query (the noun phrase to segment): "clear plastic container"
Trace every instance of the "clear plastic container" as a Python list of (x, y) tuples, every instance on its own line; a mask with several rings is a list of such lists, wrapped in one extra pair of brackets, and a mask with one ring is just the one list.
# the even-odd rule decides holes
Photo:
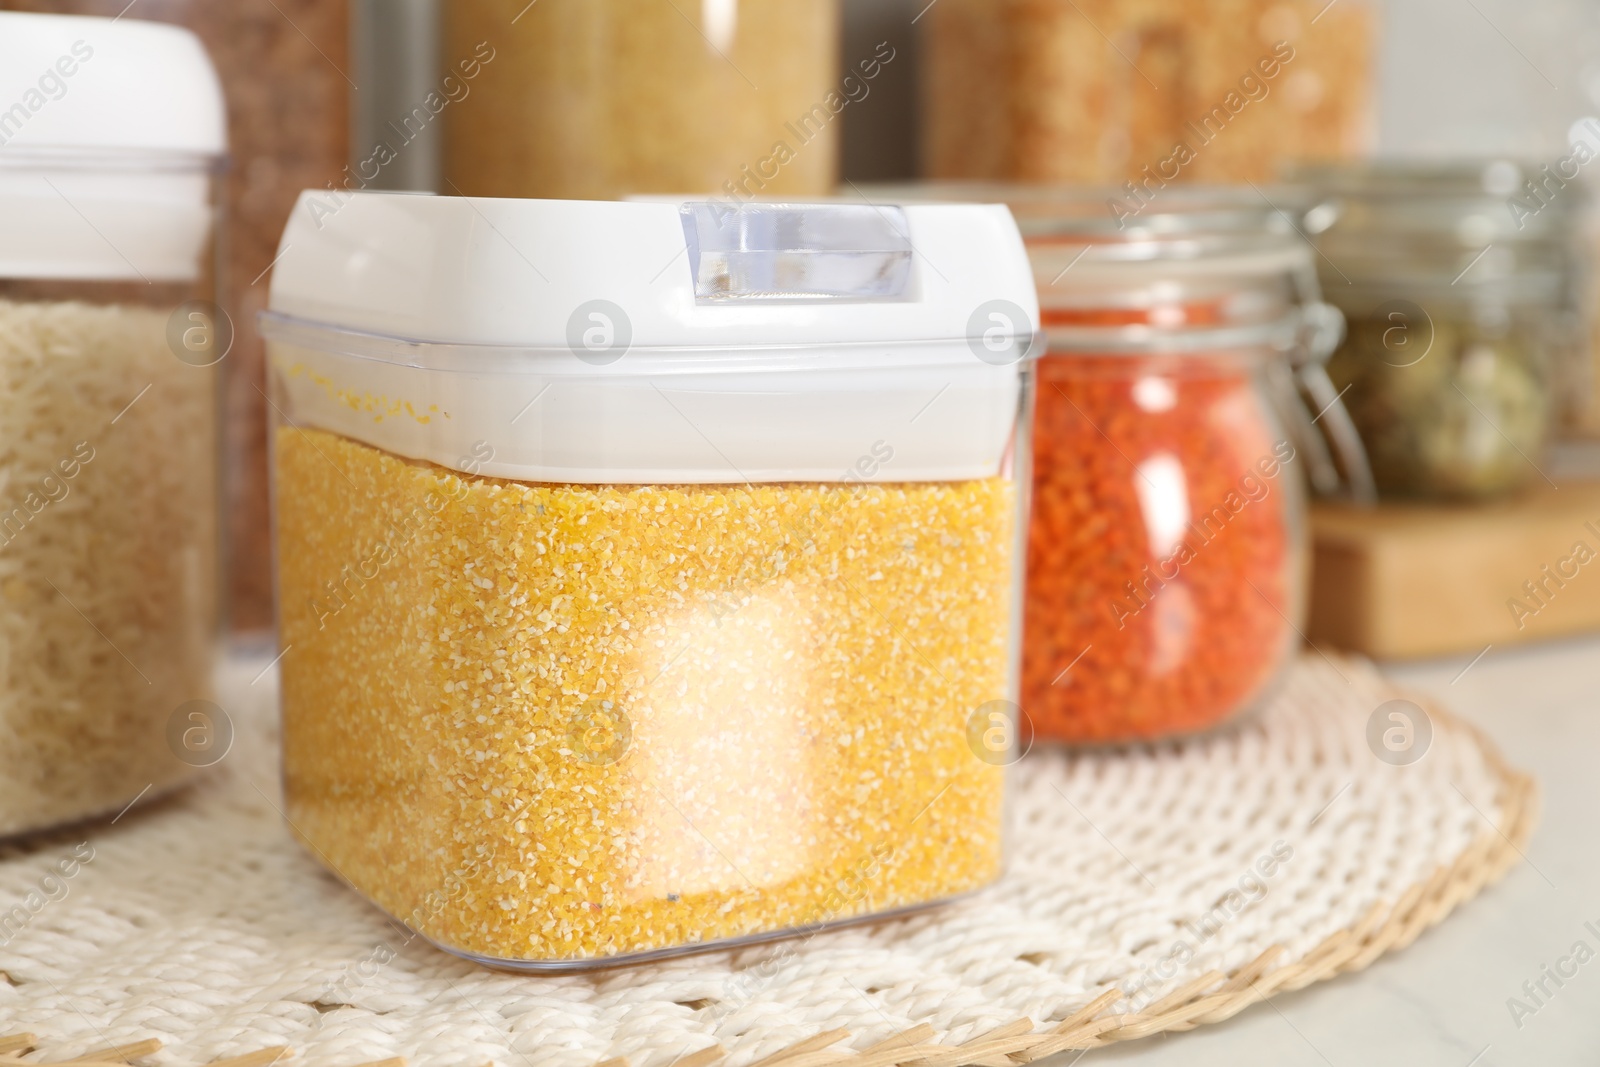
[(223, 107), (214, 72), (196, 37), (184, 30), (136, 21), (0, 12), (0, 99), (21, 102), (0, 118), (0, 368), (5, 439), (0, 454), (0, 698), (0, 835), (34, 830), (124, 808), (137, 798), (169, 790), (224, 755), (231, 732), (210, 698), (218, 636), (217, 575), (216, 363), (225, 354), (231, 330), (212, 302), (213, 175), (224, 144)]
[(846, 70), (839, 71), (839, 0), (707, 0), (699, 4), (602, 0), (454, 0), (441, 6), (442, 58), (449, 70), (437, 108), (444, 124), (443, 190), (465, 195), (609, 199), (638, 193), (703, 193), (736, 200), (824, 195), (836, 180), (839, 125), (847, 108), (864, 106), (883, 63), (894, 61), (894, 48), (884, 44), (871, 55), (846, 57)]
[(979, 888), (1000, 874), (1004, 765), (1013, 758), (1030, 343), (1037, 311), (1022, 241), (1003, 206), (889, 207), (519, 201), (357, 194), (335, 217), (317, 219), (304, 199), (291, 217), (265, 323), (275, 393), (275, 517), (288, 818), (314, 854), (380, 907), (444, 949), (481, 962), (528, 970), (568, 969), (748, 941), (924, 906)]
[[(1389, 163), (1302, 169), (1296, 176), (1305, 185), (1306, 229), (1315, 235), (1325, 290), (1349, 320), (1348, 337), (1328, 365), (1366, 444), (1379, 492), (1394, 498), (1482, 499), (1500, 496), (1543, 479), (1539, 467), (1564, 403), (1578, 405), (1587, 397), (1587, 361), (1582, 322), (1584, 280), (1575, 243), (1588, 194), (1579, 183), (1544, 177), (1536, 167), (1503, 160), (1444, 164)], [(1543, 200), (1527, 191), (1528, 182), (1545, 182)]]

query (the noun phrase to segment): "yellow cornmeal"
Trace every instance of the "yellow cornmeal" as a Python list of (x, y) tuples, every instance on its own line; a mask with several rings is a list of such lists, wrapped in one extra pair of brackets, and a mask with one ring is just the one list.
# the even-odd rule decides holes
[(275, 444), (288, 816), (319, 857), (379, 905), (449, 948), (503, 960), (574, 961), (779, 931), (935, 901), (982, 886), (1000, 872), (1003, 771), (976, 758), (967, 742), (967, 719), (982, 703), (1007, 697), (1014, 493), (1009, 482), (716, 486), (559, 486), (459, 475), (326, 433), (280, 428)]
[(386, 417), (408, 416), (420, 425), (430, 425), (434, 415), (442, 414), (449, 419), (448, 413), (441, 413), (437, 404), (429, 405), (425, 413), (419, 413), (411, 401), (384, 396), (339, 386), (332, 377), (311, 371), (302, 364), (293, 364), (287, 368), (287, 375), (291, 378), (305, 377), (329, 396), (351, 410), (372, 415), (373, 424), (382, 423)]

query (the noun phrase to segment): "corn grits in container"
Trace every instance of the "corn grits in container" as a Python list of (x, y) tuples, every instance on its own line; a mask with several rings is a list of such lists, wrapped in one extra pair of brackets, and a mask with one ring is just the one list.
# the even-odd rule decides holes
[(441, 947), (484, 963), (529, 970), (570, 969), (767, 938), (927, 905), (983, 887), (1001, 873), (1004, 767), (1014, 754), (1030, 346), (1037, 309), (1022, 241), (1005, 207), (572, 202), (356, 194), (331, 213), (309, 192), (291, 215), (266, 317), (275, 408), (275, 510), (288, 819), (316, 855), (374, 903)]

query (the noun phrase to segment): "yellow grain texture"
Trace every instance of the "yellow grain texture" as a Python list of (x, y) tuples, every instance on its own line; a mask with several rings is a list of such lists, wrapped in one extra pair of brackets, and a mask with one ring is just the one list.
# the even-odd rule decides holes
[(884, 485), (549, 486), (473, 477), (406, 460), (329, 433), (283, 427), (275, 440), (286, 776), (291, 820), (321, 857), (379, 905), (448, 947), (491, 958), (554, 961), (600, 958), (778, 931), (936, 901), (980, 887), (999, 875), (1003, 771), (974, 757), (965, 728), (974, 708), (1007, 695), (1015, 493), (1009, 480)]
[(841, 79), (839, 0), (730, 0), (712, 5), (641, 0), (453, 0), (441, 8), (442, 58), (458, 71), (477, 69), (476, 79), (456, 79), (468, 94), (443, 110), (443, 172), (449, 190), (471, 196), (611, 199), (632, 193), (715, 193), (722, 196), (814, 196), (830, 193), (837, 179), (838, 133), (851, 94), (873, 91), (859, 75), (858, 65), (889, 53), (868, 49), (843, 59), (852, 80)]

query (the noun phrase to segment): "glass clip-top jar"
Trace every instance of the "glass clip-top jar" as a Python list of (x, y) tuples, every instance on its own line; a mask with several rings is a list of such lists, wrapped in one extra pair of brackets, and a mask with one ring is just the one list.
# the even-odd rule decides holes
[(316, 855), (383, 909), (449, 952), (509, 968), (558, 971), (748, 941), (927, 905), (980, 888), (1000, 874), (1004, 767), (1013, 756), (1031, 344), (1037, 310), (1022, 240), (1003, 206), (896, 207), (520, 201), (358, 194), (319, 225), (303, 199), (286, 229), (265, 324), (277, 411), (274, 477), (288, 817)]
[(1541, 461), (1563, 398), (1585, 396), (1580, 277), (1573, 240), (1588, 197), (1582, 185), (1546, 190), (1539, 212), (1513, 210), (1538, 171), (1508, 160), (1442, 164), (1392, 162), (1302, 168), (1295, 177), (1304, 184), (1305, 227), (1317, 244), (1323, 288), (1349, 321), (1347, 338), (1327, 364), (1364, 441), (1381, 495), (1398, 498), (1478, 499), (1496, 497), (1541, 480)]
[(1263, 200), (1218, 190), (1169, 190), (1135, 220), (1117, 221), (1106, 209), (1106, 195), (1053, 187), (939, 186), (923, 193), (1008, 201), (1017, 217), (1031, 257), (1048, 345), (1039, 363), (1022, 685), (1024, 710), (1038, 736), (1075, 742), (1112, 742), (1199, 731), (1259, 707), (1293, 656), (1306, 606), (1305, 481), (1361, 498), (1371, 494), (1359, 443), (1320, 364), (1340, 337), (1340, 315), (1319, 302), (1310, 249)]
[(1024, 707), (1041, 734), (1073, 741), (1114, 741), (1204, 730), (1261, 706), (1297, 650), (1306, 604), (1305, 482), (1334, 489), (1341, 470), (1356, 497), (1370, 492), (1362, 450), (1320, 365), (1339, 337), (1339, 315), (1319, 302), (1309, 248), (1260, 198), (1199, 190), (1168, 197), (1132, 223), (1114, 224), (1097, 200), (1042, 195), (1017, 203), (1039, 289), (1049, 348), (1040, 362), (1023, 684)]

